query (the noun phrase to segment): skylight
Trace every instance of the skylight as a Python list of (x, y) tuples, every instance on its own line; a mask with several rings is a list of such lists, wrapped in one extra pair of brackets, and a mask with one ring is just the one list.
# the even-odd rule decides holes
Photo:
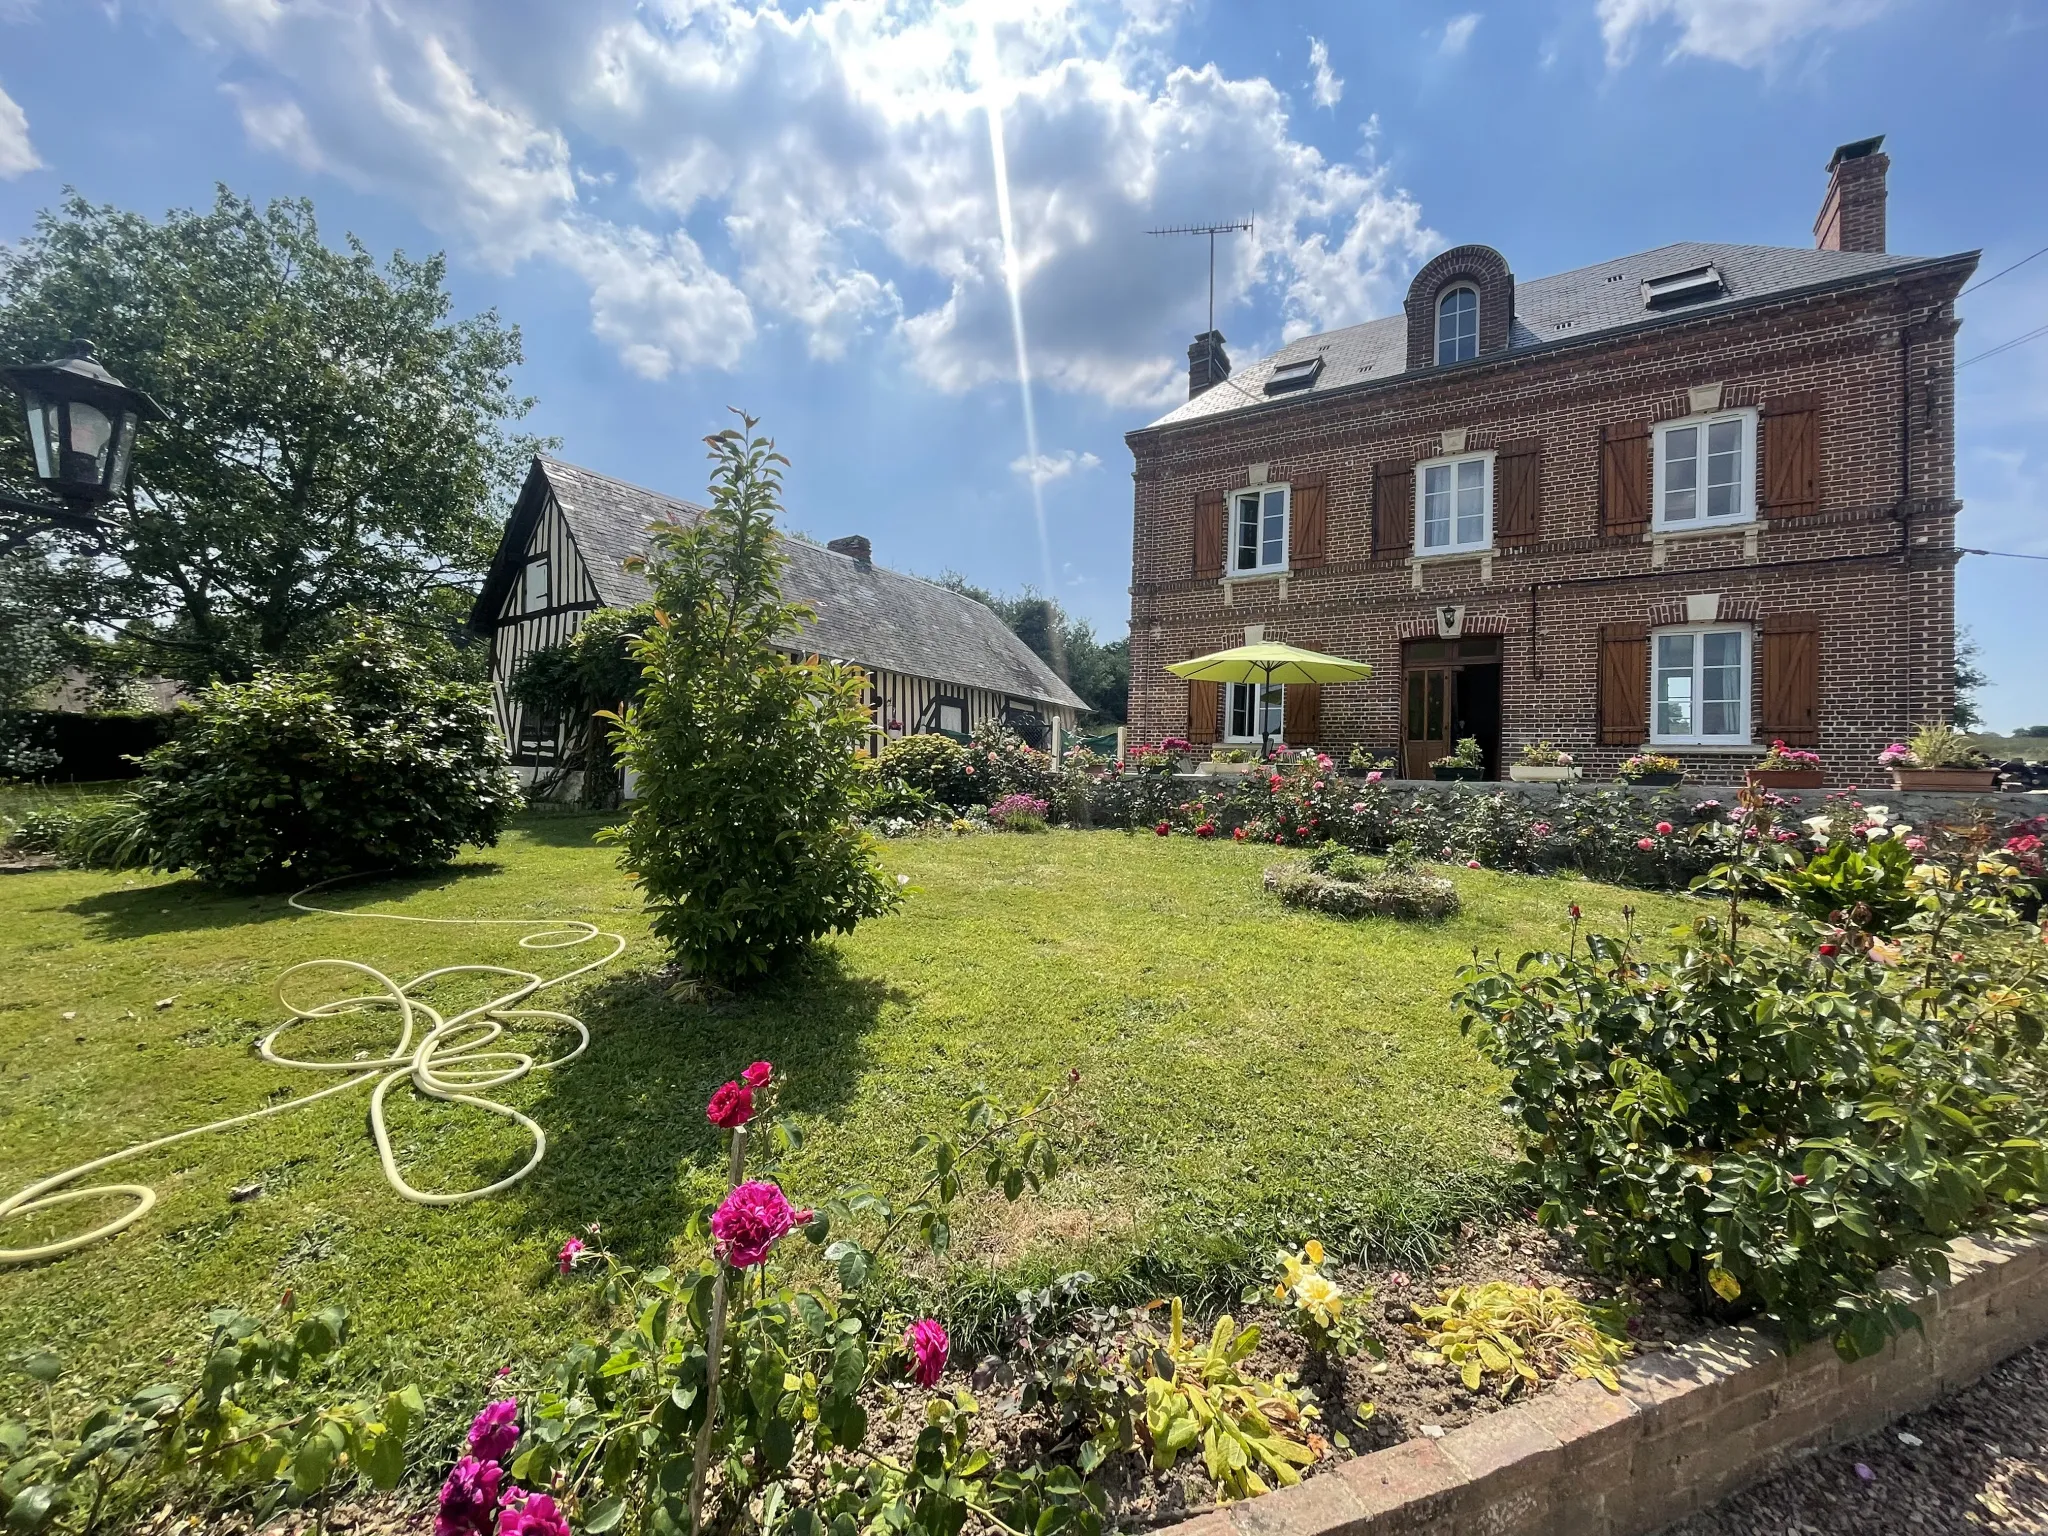
[(1725, 291), (1724, 280), (1716, 267), (1710, 264), (1647, 279), (1641, 284), (1645, 307), (1656, 308), (1693, 302), (1720, 295)]
[(1285, 363), (1278, 366), (1265, 382), (1264, 390), (1267, 395), (1308, 388), (1315, 382), (1323, 366), (1322, 355)]

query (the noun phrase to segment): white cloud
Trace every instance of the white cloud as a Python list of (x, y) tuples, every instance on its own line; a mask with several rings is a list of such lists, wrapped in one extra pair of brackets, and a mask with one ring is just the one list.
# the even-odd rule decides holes
[(1598, 0), (1598, 11), (1610, 66), (1622, 65), (1632, 57), (1639, 34), (1668, 24), (1678, 30), (1667, 57), (1688, 54), (1745, 67), (1773, 65), (1787, 47), (1821, 30), (1847, 30), (1869, 22), (1887, 8), (1891, 0)]
[(1100, 458), (1092, 452), (1078, 452), (1070, 449), (1048, 454), (1041, 452), (1034, 461), (1029, 455), (1020, 456), (1008, 465), (1012, 471), (1025, 479), (1041, 484), (1062, 479), (1079, 470), (1091, 470), (1100, 466)]
[(154, 0), (180, 26), (218, 53), (223, 81), (253, 141), (306, 167), (396, 199), (472, 258), (506, 268), (533, 259), (564, 265), (591, 287), (592, 326), (639, 372), (735, 364), (761, 325), (788, 326), (820, 358), (840, 357), (864, 333), (893, 337), (916, 376), (947, 392), (1013, 380), (1015, 367), (991, 177), (982, 60), (996, 58), (1033, 369), (1052, 387), (1118, 403), (1163, 402), (1175, 395), (1184, 335), (1200, 327), (1205, 288), (1196, 243), (1149, 240), (1149, 225), (1249, 213), (1259, 234), (1218, 241), (1217, 302), (1223, 315), (1258, 294), (1279, 296), (1291, 329), (1345, 324), (1390, 308), (1413, 265), (1439, 244), (1414, 201), (1387, 181), (1368, 142), (1354, 161), (1332, 161), (1293, 135), (1284, 98), (1271, 82), (1170, 61), (1184, 0), (1116, 7), (1110, 0), (941, 0), (914, 8), (828, 0), (797, 13), (738, 0), (417, 0), (284, 6), (273, 0)]
[(31, 144), (26, 113), (4, 90), (0, 90), (0, 179), (11, 179), (39, 168), (42, 164)]
[(1331, 69), (1327, 45), (1322, 39), (1310, 37), (1310, 63), (1313, 79), (1312, 96), (1315, 106), (1333, 108), (1340, 101), (1345, 82)]
[(1440, 51), (1447, 56), (1456, 56), (1464, 52), (1483, 17), (1479, 12), (1458, 14), (1445, 25), (1440, 45)]

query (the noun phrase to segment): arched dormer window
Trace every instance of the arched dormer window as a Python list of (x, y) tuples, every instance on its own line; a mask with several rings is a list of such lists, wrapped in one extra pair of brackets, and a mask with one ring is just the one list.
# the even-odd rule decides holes
[(1473, 287), (1461, 284), (1447, 289), (1439, 298), (1437, 306), (1435, 358), (1438, 366), (1472, 359), (1478, 355), (1479, 329), (1479, 295)]

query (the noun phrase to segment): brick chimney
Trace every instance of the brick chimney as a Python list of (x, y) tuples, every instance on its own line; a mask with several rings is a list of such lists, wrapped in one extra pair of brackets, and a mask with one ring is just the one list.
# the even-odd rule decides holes
[(1198, 335), (1188, 349), (1189, 365), (1188, 398), (1192, 399), (1230, 376), (1231, 366), (1224, 345), (1225, 339), (1221, 332), (1211, 330)]
[(829, 540), (826, 546), (829, 550), (852, 558), (857, 564), (866, 567), (872, 565), (872, 554), (870, 540), (864, 535), (852, 535)]
[(1831, 180), (1814, 228), (1817, 249), (1861, 252), (1884, 253), (1886, 249), (1886, 177), (1890, 159), (1880, 151), (1884, 136), (1880, 135), (1837, 147), (1828, 166)]

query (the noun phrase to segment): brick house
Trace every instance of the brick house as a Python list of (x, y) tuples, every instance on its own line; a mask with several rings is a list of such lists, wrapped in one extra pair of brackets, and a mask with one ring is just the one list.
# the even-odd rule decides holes
[[(1820, 751), (1831, 783), (1869, 782), (1884, 743), (1951, 708), (1954, 646), (1954, 302), (1977, 253), (1920, 259), (1885, 252), (1885, 157), (1876, 138), (1837, 150), (1811, 249), (1685, 242), (1519, 285), (1502, 253), (1477, 244), (1444, 251), (1416, 273), (1402, 314), (1296, 341), (1233, 376), (1220, 333), (1191, 346), (1188, 402), (1126, 438), (1135, 459), (1130, 718), (1136, 739), (1257, 740), (1264, 709), (1290, 744), (1393, 755), (1411, 777), (1467, 734), (1481, 740), (1492, 777), (1540, 738), (1569, 749), (1596, 779), (1642, 749), (1679, 756), (1697, 781), (1730, 783), (1775, 738)], [(1165, 664), (1243, 641), (1248, 633), (1372, 662), (1369, 683), (1282, 692), (1182, 683)]]

